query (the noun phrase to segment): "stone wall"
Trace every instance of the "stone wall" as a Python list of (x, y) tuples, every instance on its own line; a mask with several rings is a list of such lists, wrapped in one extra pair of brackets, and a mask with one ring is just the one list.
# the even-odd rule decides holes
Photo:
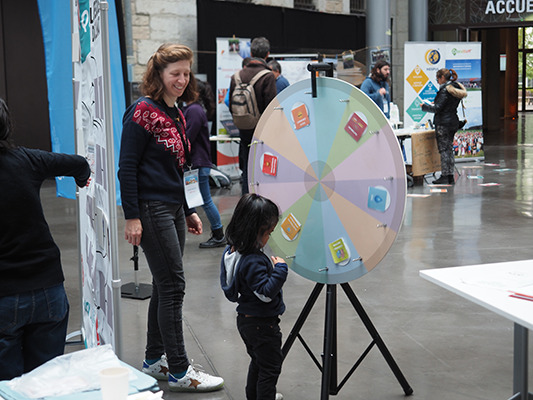
[(195, 52), (197, 48), (196, 0), (123, 0), (131, 2), (131, 20), (133, 57), (129, 60), (132, 65), (132, 78), (133, 82), (139, 82), (142, 78), (148, 59), (162, 43), (173, 42), (187, 45)]

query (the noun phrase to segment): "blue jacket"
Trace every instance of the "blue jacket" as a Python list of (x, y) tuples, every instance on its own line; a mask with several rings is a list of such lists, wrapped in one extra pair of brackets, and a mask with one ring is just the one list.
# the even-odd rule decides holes
[(238, 252), (231, 252), (229, 245), (224, 252), (221, 262), (221, 270), (220, 279), (222, 288), (226, 296), (230, 301), (238, 303), (237, 312), (243, 314), (258, 317), (272, 317), (281, 315), (285, 310), (282, 293), (282, 287), (287, 278), (288, 268), (286, 263), (278, 263), (274, 266), (269, 258), (261, 250), (255, 253), (243, 255)]
[[(368, 76), (363, 82), (361, 86), (361, 90), (371, 98), (376, 104), (384, 113), (387, 118), (390, 118), (390, 92), (389, 85), (387, 81), (383, 81), (377, 82)], [(379, 88), (385, 88), (387, 93), (383, 97), (379, 92)], [(386, 111), (385, 113), (384, 104), (387, 103)]]
[(290, 84), (286, 78), (282, 75), (279, 75), (277, 79), (276, 80), (276, 86), (277, 92), (278, 94), (287, 87), (291, 85)]

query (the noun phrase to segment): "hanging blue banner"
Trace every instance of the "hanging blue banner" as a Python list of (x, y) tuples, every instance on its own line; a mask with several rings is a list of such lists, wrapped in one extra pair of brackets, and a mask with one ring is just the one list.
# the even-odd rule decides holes
[[(71, 22), (70, 7), (65, 7), (64, 2), (60, 2), (45, 0), (38, 0), (38, 4), (44, 43), (49, 107), (50, 126), (52, 150), (56, 152), (75, 154), (75, 144), (74, 111), (73, 101), (74, 95), (73, 88)], [(110, 55), (113, 115), (113, 123), (115, 172), (118, 167), (120, 137), (122, 128), (122, 116), (125, 110), (125, 99), (121, 57), (115, 0), (108, 0), (109, 6)], [(72, 178), (57, 178), (57, 196), (74, 199), (76, 191), (75, 183)], [(80, 48), (82, 57), (87, 55), (90, 50), (90, 33), (87, 44), (85, 34), (80, 34)], [(85, 32), (83, 27), (89, 30), (90, 14), (85, 14), (85, 9), (80, 14), (80, 31)], [(80, 0), (79, 5), (84, 7), (89, 5), (87, 0)], [(117, 179), (117, 199), (120, 199), (119, 187)]]

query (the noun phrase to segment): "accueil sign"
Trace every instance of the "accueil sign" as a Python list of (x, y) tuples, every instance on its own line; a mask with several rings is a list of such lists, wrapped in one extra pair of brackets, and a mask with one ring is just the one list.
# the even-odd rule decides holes
[(533, 13), (533, 0), (489, 0), (485, 9), (485, 14), (488, 15), (510, 14), (519, 13)]

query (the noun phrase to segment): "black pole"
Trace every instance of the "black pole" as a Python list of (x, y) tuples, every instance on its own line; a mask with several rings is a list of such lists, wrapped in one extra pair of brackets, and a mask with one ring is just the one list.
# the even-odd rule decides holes
[(336, 308), (337, 304), (336, 297), (336, 285), (329, 285), (328, 283), (327, 288), (326, 301), (324, 338), (323, 361), (322, 381), (321, 390), (321, 400), (325, 400), (329, 399), (329, 394), (335, 395), (337, 391), (337, 369), (336, 363), (337, 359), (336, 350)]
[(133, 255), (130, 259), (134, 265), (134, 282), (132, 282), (122, 285), (121, 290), (121, 297), (133, 299), (143, 300), (147, 299), (151, 297), (152, 289), (152, 285), (150, 284), (139, 283), (138, 281), (139, 261), (139, 250), (138, 246), (133, 245)]
[(329, 63), (316, 63), (312, 64), (308, 64), (307, 69), (311, 72), (312, 98), (317, 98), (316, 78), (317, 72), (321, 71), (325, 71), (327, 77), (333, 77), (333, 64)]

